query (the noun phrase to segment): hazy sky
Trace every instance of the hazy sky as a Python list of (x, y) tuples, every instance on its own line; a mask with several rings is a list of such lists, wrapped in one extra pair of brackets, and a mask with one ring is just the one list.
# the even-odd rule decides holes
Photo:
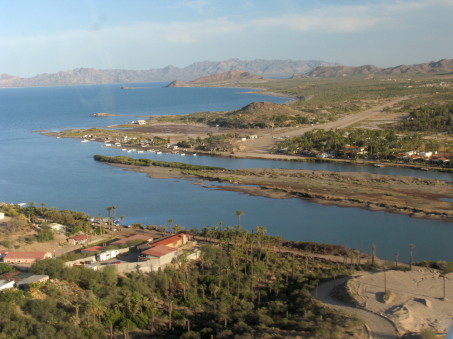
[(0, 73), (27, 76), (82, 67), (136, 69), (162, 68), (168, 65), (183, 67), (199, 61), (217, 61), (233, 58), (246, 59), (268, 59), (321, 60), (351, 65), (373, 64), (380, 67), (419, 63), (453, 57), (453, 0), (403, 0), (397, 1), (375, 0), (197, 0), (79, 0), (75, 1), (47, 0), (0, 0)]

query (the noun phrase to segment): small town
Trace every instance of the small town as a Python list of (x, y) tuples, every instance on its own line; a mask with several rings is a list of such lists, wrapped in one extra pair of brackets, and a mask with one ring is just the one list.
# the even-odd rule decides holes
[[(29, 270), (32, 265), (40, 260), (61, 258), (63, 256), (75, 256), (79, 259), (65, 261), (66, 267), (74, 267), (81, 266), (94, 270), (101, 270), (108, 266), (114, 265), (116, 271), (119, 275), (131, 272), (144, 273), (162, 270), (169, 265), (175, 265), (181, 261), (188, 261), (198, 259), (200, 255), (200, 247), (196, 240), (189, 234), (181, 232), (173, 233), (162, 231), (166, 226), (160, 227), (161, 231), (146, 229), (136, 225), (131, 226), (119, 224), (120, 220), (115, 220), (111, 218), (97, 219), (89, 217), (86, 221), (91, 230), (95, 230), (98, 234), (87, 234), (80, 232), (73, 234), (74, 226), (63, 225), (41, 217), (35, 217), (31, 223), (26, 226), (33, 233), (47, 231), (50, 235), (47, 239), (58, 239), (59, 241), (52, 246), (48, 246), (45, 251), (28, 251), (13, 247), (0, 252), (0, 258), (1, 262), (17, 269), (19, 274), (0, 280), (0, 290), (13, 287), (22, 288), (29, 284), (46, 281), (50, 277), (43, 275), (30, 275)], [(5, 212), (0, 212), (0, 227), (9, 230), (18, 219), (5, 216)], [(0, 208), (9, 210), (20, 209), (28, 210), (25, 203), (17, 205), (1, 203)], [(173, 229), (178, 230), (177, 224)]]

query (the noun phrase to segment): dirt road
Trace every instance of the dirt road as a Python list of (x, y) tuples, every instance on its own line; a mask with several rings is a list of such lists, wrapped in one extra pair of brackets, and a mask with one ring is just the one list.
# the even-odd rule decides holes
[(312, 292), (313, 297), (320, 301), (324, 304), (335, 309), (338, 309), (346, 313), (355, 315), (363, 321), (367, 326), (371, 338), (383, 338), (381, 339), (400, 338), (393, 324), (387, 319), (376, 314), (350, 305), (344, 302), (338, 300), (332, 297), (331, 293), (335, 286), (346, 282), (350, 278), (346, 277), (335, 281), (328, 281), (318, 286), (317, 290)]
[(316, 129), (322, 129), (327, 130), (345, 128), (367, 119), (370, 119), (380, 114), (384, 109), (392, 106), (408, 98), (406, 97), (400, 97), (357, 113), (348, 115), (335, 121), (333, 121), (321, 124), (299, 128), (275, 128), (270, 135), (268, 131), (257, 139), (246, 141), (246, 148), (245, 152), (239, 152), (243, 155), (253, 157), (253, 153), (269, 153), (276, 142), (281, 138), (286, 136), (291, 137), (302, 135), (307, 132)]

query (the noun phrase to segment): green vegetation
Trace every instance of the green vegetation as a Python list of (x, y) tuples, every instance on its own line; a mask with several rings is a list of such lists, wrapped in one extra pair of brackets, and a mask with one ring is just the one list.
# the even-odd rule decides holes
[(176, 162), (172, 162), (156, 161), (149, 159), (142, 158), (140, 159), (136, 159), (125, 156), (119, 156), (111, 157), (99, 155), (95, 155), (94, 158), (97, 161), (109, 163), (129, 165), (138, 166), (148, 167), (153, 166), (163, 167), (176, 168), (183, 170), (224, 170), (224, 168), (211, 166), (206, 166), (194, 165)]
[[(337, 119), (339, 116), (369, 108), (381, 100), (407, 96), (406, 106), (422, 105), (434, 102), (443, 104), (453, 102), (451, 89), (453, 84), (453, 80), (447, 76), (446, 77), (427, 75), (416, 75), (412, 74), (410, 79), (404, 76), (391, 76), (383, 75), (370, 77), (360, 76), (351, 76), (340, 78), (299, 78), (270, 80), (264, 83), (257, 83), (249, 86), (256, 88), (262, 88), (264, 92), (282, 94), (294, 98), (294, 101), (285, 106), (299, 112), (299, 116), (280, 112), (272, 117), (272, 114), (251, 119), (247, 114), (237, 115), (240, 110), (225, 113), (217, 112), (202, 112), (181, 116), (164, 116), (157, 118), (157, 121), (164, 122), (172, 121), (205, 123), (216, 125), (240, 128), (251, 127), (272, 127), (272, 122), (276, 123), (273, 127), (306, 123), (306, 119), (323, 122)], [(279, 116), (289, 116), (288, 120)], [(296, 119), (302, 119), (299, 123)]]
[(186, 140), (183, 140), (177, 143), (177, 147), (188, 148), (193, 148), (197, 150), (212, 152), (229, 152), (233, 150), (232, 139), (238, 135), (227, 134), (223, 134), (217, 135), (208, 134), (208, 137), (204, 138), (203, 139), (199, 137), (195, 138), (190, 137)]
[(442, 105), (431, 105), (420, 107), (412, 111), (408, 119), (401, 124), (401, 128), (411, 131), (433, 132), (438, 133), (445, 132), (449, 134), (453, 134), (453, 104), (446, 104)]
[(119, 277), (112, 265), (98, 272), (82, 267), (65, 267), (60, 259), (43, 260), (34, 264), (31, 271), (37, 274), (48, 274), (53, 280), (42, 286), (34, 286), (25, 295), (0, 292), (0, 329), (2, 336), (11, 338), (22, 337), (91, 338), (123, 337), (183, 338), (214, 338), (247, 337), (260, 338), (296, 336), (307, 338), (346, 337), (362, 328), (358, 321), (346, 317), (337, 312), (328, 310), (313, 302), (309, 291), (317, 286), (319, 281), (349, 273), (350, 267), (279, 250), (281, 243), (277, 238), (267, 237), (265, 227), (257, 227), (253, 235), (238, 226), (227, 227), (222, 231), (206, 227), (200, 234), (217, 244), (203, 246), (200, 261), (188, 261), (183, 255), (172, 265), (162, 271), (145, 274), (132, 273)]
[[(419, 134), (412, 134), (406, 135), (398, 134), (393, 130), (346, 129), (342, 130), (315, 130), (308, 132), (303, 135), (282, 141), (273, 149), (276, 151), (282, 151), (292, 154), (314, 155), (319, 152), (326, 152), (336, 157), (354, 158), (358, 157), (372, 159), (385, 159), (394, 160), (400, 158), (400, 153), (414, 150), (423, 151), (436, 151), (440, 149), (441, 144), (431, 139), (425, 139)], [(354, 146), (352, 149), (346, 146)]]

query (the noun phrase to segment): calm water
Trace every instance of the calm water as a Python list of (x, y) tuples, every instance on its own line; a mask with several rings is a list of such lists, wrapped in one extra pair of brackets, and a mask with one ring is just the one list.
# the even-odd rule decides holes
[[(296, 199), (278, 200), (205, 188), (188, 181), (150, 179), (141, 174), (125, 171), (94, 162), (92, 158), (94, 154), (116, 155), (124, 153), (119, 150), (107, 148), (97, 143), (81, 143), (77, 140), (55, 139), (42, 136), (34, 131), (45, 129), (59, 130), (63, 128), (101, 126), (131, 121), (142, 115), (157, 114), (178, 114), (212, 110), (229, 110), (242, 107), (253, 101), (269, 101), (281, 103), (287, 99), (246, 93), (239, 89), (178, 88), (174, 89), (161, 88), (162, 84), (145, 84), (151, 88), (136, 90), (121, 90), (119, 85), (79, 86), (44, 88), (0, 89), (0, 201), (45, 203), (49, 206), (84, 211), (93, 215), (106, 215), (106, 206), (118, 205), (117, 215), (124, 215), (126, 223), (137, 222), (145, 224), (165, 224), (169, 218), (188, 228), (215, 225), (222, 221), (227, 225), (234, 225), (236, 221), (235, 211), (239, 209), (245, 212), (241, 220), (244, 226), (251, 229), (258, 225), (266, 226), (269, 233), (295, 240), (341, 244), (368, 252), (372, 243), (376, 243), (378, 256), (391, 259), (397, 250), (402, 260), (407, 259), (409, 242), (416, 245), (414, 253), (417, 260), (426, 259), (453, 260), (451, 245), (453, 227), (451, 223), (421, 220), (382, 212), (373, 212), (352, 208), (341, 208), (319, 205)], [(326, 164), (219, 158), (204, 156), (197, 157), (170, 155), (159, 156), (145, 153), (136, 156), (234, 168), (254, 167), (301, 168), (317, 170), (348, 171), (366, 170), (375, 173), (426, 176), (446, 180), (452, 180), (451, 174), (387, 168), (362, 167), (343, 164)], [(119, 117), (93, 118), (89, 116), (97, 111), (124, 115)]]

